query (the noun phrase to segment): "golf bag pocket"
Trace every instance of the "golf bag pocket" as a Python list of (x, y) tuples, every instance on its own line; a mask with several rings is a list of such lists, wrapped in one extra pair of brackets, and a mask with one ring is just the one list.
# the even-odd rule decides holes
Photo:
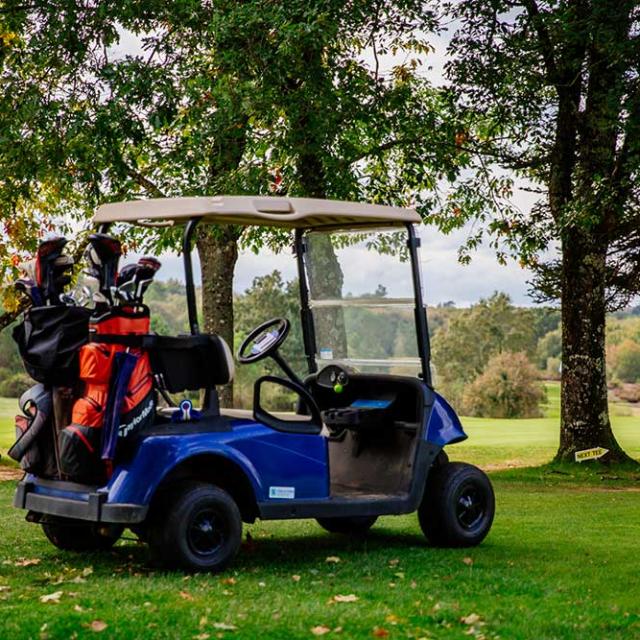
[(101, 439), (101, 429), (76, 424), (72, 424), (60, 432), (59, 437), (60, 463), (62, 474), (72, 480), (79, 482), (100, 482), (104, 476), (104, 468), (100, 457)]
[(151, 386), (146, 394), (135, 402), (127, 401), (126, 397), (123, 405), (123, 409), (120, 415), (120, 422), (118, 430), (118, 440), (130, 440), (136, 435), (154, 423), (156, 403), (155, 393)]
[(93, 428), (99, 428), (103, 426), (104, 414), (107, 398), (107, 390), (93, 388), (86, 390), (84, 395), (76, 400), (73, 406), (72, 417), (72, 423), (82, 425)]

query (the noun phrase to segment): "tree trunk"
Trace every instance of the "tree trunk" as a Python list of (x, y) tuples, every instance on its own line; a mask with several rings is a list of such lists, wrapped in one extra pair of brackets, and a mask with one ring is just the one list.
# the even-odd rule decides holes
[[(201, 264), (202, 286), (203, 328), (204, 332), (217, 334), (224, 338), (233, 352), (234, 348), (233, 278), (238, 253), (236, 233), (229, 227), (211, 229), (199, 229), (197, 244)], [(233, 382), (219, 389), (220, 407), (233, 407)]]
[(575, 452), (596, 447), (604, 447), (610, 451), (599, 461), (608, 462), (620, 462), (630, 459), (619, 446), (612, 432), (608, 410), (605, 350), (605, 281), (606, 243), (599, 241), (587, 232), (574, 229), (564, 237), (563, 249), (562, 304), (562, 322), (563, 332), (560, 446), (556, 456), (556, 461), (575, 461)]
[[(306, 261), (308, 272), (311, 298), (320, 299), (342, 299), (344, 276), (333, 246), (326, 235), (314, 236), (309, 256)], [(333, 359), (348, 357), (344, 311), (342, 307), (324, 307), (314, 312), (314, 322), (317, 350), (329, 350)], [(299, 178), (304, 197), (326, 198), (324, 169), (318, 155), (308, 151), (312, 146), (310, 141), (305, 152), (300, 155), (298, 163)], [(303, 119), (301, 126), (304, 130), (306, 123)]]

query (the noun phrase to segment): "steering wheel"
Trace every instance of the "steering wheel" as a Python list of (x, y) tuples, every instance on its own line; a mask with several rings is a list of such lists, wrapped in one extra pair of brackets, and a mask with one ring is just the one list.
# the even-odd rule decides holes
[(275, 354), (288, 335), (290, 328), (290, 322), (285, 318), (274, 318), (265, 322), (252, 330), (242, 343), (238, 351), (237, 357), (239, 362), (243, 364), (253, 363)]

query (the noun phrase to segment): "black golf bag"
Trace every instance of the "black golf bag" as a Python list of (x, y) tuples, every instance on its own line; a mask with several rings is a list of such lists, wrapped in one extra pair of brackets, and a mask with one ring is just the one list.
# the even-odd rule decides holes
[(9, 456), (20, 463), (21, 467), (26, 471), (44, 477), (55, 477), (57, 470), (55, 452), (57, 436), (53, 419), (53, 406), (52, 393), (41, 384), (37, 384), (32, 387), (21, 396), (19, 403), (22, 414), (15, 417), (16, 441), (8, 452)]
[(89, 340), (89, 322), (91, 311), (83, 307), (71, 306), (47, 306), (45, 307), (34, 307), (26, 311), (22, 322), (15, 327), (12, 334), (17, 345), (27, 373), (36, 381), (46, 384), (60, 386), (74, 386), (78, 378), (79, 348)]

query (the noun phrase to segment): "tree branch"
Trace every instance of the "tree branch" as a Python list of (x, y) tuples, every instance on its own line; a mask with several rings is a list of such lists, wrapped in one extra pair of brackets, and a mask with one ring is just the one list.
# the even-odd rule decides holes
[(540, 45), (540, 51), (542, 55), (547, 73), (548, 78), (551, 84), (557, 85), (559, 78), (558, 70), (555, 58), (555, 52), (551, 38), (549, 33), (543, 22), (541, 13), (535, 0), (523, 0), (523, 4), (530, 18), (538, 36), (538, 40)]

